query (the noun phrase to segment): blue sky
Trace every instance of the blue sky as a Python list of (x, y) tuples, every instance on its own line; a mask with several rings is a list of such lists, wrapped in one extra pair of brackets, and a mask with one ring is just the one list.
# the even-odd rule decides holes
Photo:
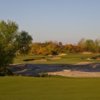
[(82, 38), (89, 38), (93, 39), (100, 38), (100, 0), (0, 0), (0, 20), (8, 20), (8, 19), (16, 22), (19, 26), (20, 30), (25, 30), (29, 32), (33, 37), (34, 41), (40, 41), (42, 42), (51, 40), (56, 41), (60, 41), (64, 43), (75, 43), (81, 39)]

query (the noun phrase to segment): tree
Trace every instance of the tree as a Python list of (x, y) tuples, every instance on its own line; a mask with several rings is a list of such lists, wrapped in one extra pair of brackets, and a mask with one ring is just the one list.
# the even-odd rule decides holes
[(95, 44), (93, 40), (89, 39), (85, 41), (85, 47), (86, 51), (93, 52), (95, 51)]
[(78, 44), (79, 48), (80, 46), (81, 51), (96, 52), (96, 49), (98, 46), (99, 41), (95, 40), (97, 41), (93, 41), (92, 39), (86, 39), (88, 40), (82, 39), (81, 39)]
[(23, 31), (19, 33), (16, 38), (17, 48), (18, 46), (18, 52), (21, 54), (27, 54), (29, 52), (32, 42), (32, 38), (28, 33), (28, 32)]
[[(25, 51), (26, 49), (29, 45), (30, 44), (32, 40), (31, 36), (28, 35), (28, 34), (27, 32), (27, 37), (26, 38), (23, 34), (22, 36), (23, 32), (18, 32), (18, 25), (14, 22), (10, 21), (4, 22), (6, 21), (1, 21), (0, 24), (0, 72), (6, 73), (7, 69), (7, 66), (12, 63), (17, 51), (21, 51), (23, 47), (24, 49), (25, 47)], [(30, 42), (28, 42), (27, 43), (27, 45), (28, 46), (23, 45), (24, 42), (25, 44), (28, 40), (29, 41), (29, 38), (30, 40)], [(19, 36), (20, 38), (22, 40), (19, 40)], [(20, 47), (19, 45), (20, 43)], [(24, 33), (25, 35), (25, 32)]]
[(61, 43), (59, 46), (59, 43), (51, 41), (43, 43), (33, 43), (32, 45), (31, 52), (32, 54), (41, 55), (39, 54), (44, 55), (56, 55), (60, 53), (62, 48), (62, 47)]
[(96, 39), (95, 42), (95, 52), (98, 53), (100, 52), (100, 40), (98, 39)]
[(84, 51), (85, 51), (85, 44), (86, 40), (84, 38), (82, 39), (78, 42), (78, 47), (79, 47), (81, 52)]

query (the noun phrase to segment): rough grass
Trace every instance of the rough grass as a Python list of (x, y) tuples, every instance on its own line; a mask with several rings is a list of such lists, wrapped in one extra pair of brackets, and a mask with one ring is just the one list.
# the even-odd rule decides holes
[(0, 100), (100, 100), (100, 78), (94, 78), (96, 79), (90, 78), (64, 78), (60, 77), (54, 78), (56, 77), (45, 78), (41, 78), (23, 77), (1, 77), (0, 80)]

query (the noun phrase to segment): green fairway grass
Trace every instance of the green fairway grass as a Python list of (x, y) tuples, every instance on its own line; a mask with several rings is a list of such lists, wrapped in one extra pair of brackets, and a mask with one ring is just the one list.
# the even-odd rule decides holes
[(100, 100), (100, 78), (82, 78), (60, 78), (62, 77), (54, 78), (56, 77), (41, 78), (23, 77), (1, 77), (0, 80), (0, 100)]
[[(14, 64), (20, 64), (18, 63), (25, 64), (29, 63), (34, 64), (76, 64), (80, 62), (100, 62), (100, 60), (87, 60), (93, 56), (97, 55), (95, 54), (82, 54), (76, 53), (74, 54), (68, 54), (64, 56), (60, 57), (60, 59), (52, 59), (52, 57), (40, 55), (35, 55), (31, 56), (33, 55), (29, 56), (30, 55), (22, 56), (17, 56), (14, 60)], [(35, 59), (32, 61), (23, 61), (26, 59)], [(43, 60), (44, 58), (44, 62)]]

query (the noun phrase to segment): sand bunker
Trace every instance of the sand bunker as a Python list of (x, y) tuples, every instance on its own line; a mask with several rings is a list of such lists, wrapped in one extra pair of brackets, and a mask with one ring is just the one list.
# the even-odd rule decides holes
[(73, 77), (100, 77), (100, 72), (85, 72), (77, 71), (65, 70), (67, 71), (63, 71), (53, 72), (49, 72), (48, 75), (56, 75), (60, 76)]

